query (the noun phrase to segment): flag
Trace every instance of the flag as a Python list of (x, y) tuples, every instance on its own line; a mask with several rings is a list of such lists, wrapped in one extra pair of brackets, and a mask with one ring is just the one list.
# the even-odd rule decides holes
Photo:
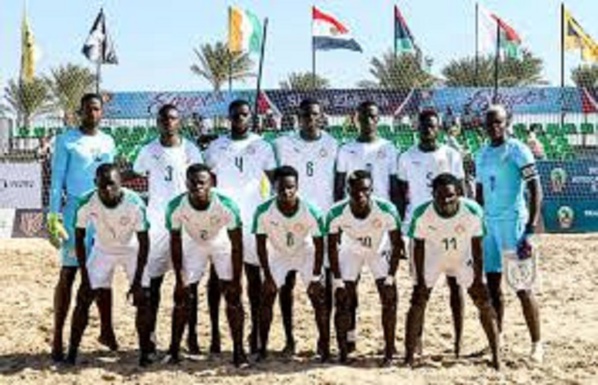
[(362, 48), (357, 41), (353, 39), (346, 26), (339, 22), (337, 19), (330, 15), (322, 12), (315, 7), (312, 7), (312, 33), (313, 45), (315, 50), (323, 50), (344, 49), (362, 52)]
[(22, 20), (21, 37), (22, 41), (21, 42), (22, 46), (21, 51), (21, 64), (20, 75), (21, 81), (28, 82), (32, 80), (35, 74), (35, 68), (37, 52), (34, 35), (33, 35), (26, 12), (25, 12)]
[(580, 49), (582, 58), (585, 61), (598, 62), (598, 43), (582, 29), (580, 25), (566, 9), (563, 15), (564, 20), (563, 20), (565, 28), (564, 45), (565, 50), (571, 50)]
[(413, 36), (409, 28), (398, 7), (395, 4), (394, 10), (394, 14), (395, 48), (395, 52), (399, 54), (406, 53), (410, 53), (415, 54), (417, 49), (414, 40)]
[(82, 53), (91, 61), (100, 64), (119, 64), (114, 45), (107, 31), (103, 9), (101, 9), (93, 24), (88, 37), (82, 49)]
[(521, 48), (522, 40), (518, 33), (507, 23), (496, 15), (483, 7), (479, 5), (480, 15), (480, 19), (482, 29), (480, 32), (478, 24), (478, 46), (481, 52), (494, 52), (496, 49), (497, 33), (497, 28), (500, 34), (499, 39), (499, 53), (500, 57), (521, 58)]
[(256, 15), (246, 10), (234, 6), (229, 8), (229, 34), (228, 45), (230, 53), (245, 52), (252, 52), (259, 53), (263, 37), (263, 28), (262, 24)]

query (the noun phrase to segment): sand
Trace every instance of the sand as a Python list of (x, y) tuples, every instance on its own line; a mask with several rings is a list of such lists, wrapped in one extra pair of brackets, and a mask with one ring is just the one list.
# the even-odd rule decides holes
[[(359, 332), (355, 364), (349, 367), (336, 364), (319, 364), (313, 360), (316, 330), (302, 284), (297, 285), (296, 294), (295, 331), (299, 349), (296, 357), (288, 360), (274, 353), (266, 362), (257, 364), (249, 370), (237, 370), (230, 363), (230, 341), (224, 315), (221, 324), (225, 352), (219, 357), (200, 356), (175, 366), (158, 363), (147, 369), (138, 369), (133, 309), (125, 300), (127, 286), (123, 272), (119, 272), (115, 279), (114, 323), (121, 350), (116, 353), (108, 352), (95, 341), (99, 331), (96, 308), (92, 308), (92, 318), (81, 347), (80, 364), (75, 367), (55, 367), (49, 358), (52, 326), (52, 300), (58, 269), (56, 252), (45, 240), (0, 240), (0, 384), (90, 384), (109, 383), (142, 384), (191, 383), (230, 384), (254, 383), (283, 384), (494, 384), (598, 384), (598, 297), (594, 291), (598, 286), (598, 235), (564, 236), (541, 236), (541, 279), (538, 297), (541, 305), (542, 331), (546, 352), (544, 365), (531, 364), (527, 358), (530, 346), (527, 332), (517, 299), (511, 294), (507, 295), (502, 371), (497, 372), (488, 367), (488, 357), (455, 359), (452, 353), (452, 330), (446, 285), (439, 281), (427, 311), (424, 341), (424, 355), (417, 368), (412, 370), (401, 365), (383, 369), (378, 368), (382, 343), (379, 302), (371, 276), (365, 274), (360, 289)], [(473, 304), (467, 299), (462, 354), (466, 356), (483, 348), (485, 341)], [(410, 292), (407, 267), (404, 263), (398, 272), (400, 289), (397, 346), (402, 357), (405, 318)], [(172, 280), (170, 275), (164, 285), (164, 303), (159, 317), (158, 336), (160, 349), (165, 350), (169, 339)], [(208, 349), (208, 322), (205, 287), (202, 283), (200, 293), (199, 332), (202, 352)], [(284, 343), (279, 313), (276, 308), (270, 347), (274, 351), (280, 350)]]

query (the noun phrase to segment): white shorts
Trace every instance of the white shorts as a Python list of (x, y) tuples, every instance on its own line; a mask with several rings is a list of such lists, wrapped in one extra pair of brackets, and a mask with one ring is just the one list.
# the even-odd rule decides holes
[(347, 247), (341, 247), (339, 250), (339, 264), (341, 276), (344, 281), (356, 281), (362, 270), (364, 264), (367, 264), (375, 280), (387, 277), (389, 269), (390, 250), (385, 250), (381, 252), (372, 252), (370, 253), (358, 252), (354, 249)]
[[(411, 278), (414, 283), (417, 283), (417, 276), (415, 270), (414, 250), (415, 242), (412, 238), (404, 237), (406, 253), (409, 263), (409, 273)], [(452, 268), (447, 268), (442, 271), (446, 276), (451, 277), (457, 278), (457, 271), (460, 270), (457, 266)], [(434, 258), (429, 258), (426, 253), (425, 264), (429, 263)], [(436, 272), (439, 269), (434, 266), (430, 268)], [(425, 274), (429, 270), (426, 264), (425, 269)], [(434, 282), (437, 280), (438, 276), (435, 277)], [(432, 287), (435, 285), (430, 286), (427, 284), (428, 287)], [(434, 265), (438, 263), (433, 263)]]
[(283, 255), (274, 251), (270, 250), (268, 260), (270, 270), (277, 287), (278, 288), (282, 287), (285, 283), (286, 277), (290, 271), (298, 271), (305, 286), (307, 288), (310, 283), (313, 276), (314, 263), (315, 263), (313, 247), (308, 247), (296, 252), (294, 255)]
[[(137, 266), (138, 250), (138, 246), (134, 246), (123, 248), (117, 252), (113, 252), (102, 250), (96, 247), (92, 248), (92, 250), (86, 264), (90, 282), (91, 289), (107, 289), (111, 288), (115, 270), (117, 266), (122, 266), (127, 276), (130, 285), (133, 282)], [(144, 276), (142, 287), (149, 287), (149, 282)]]
[(208, 262), (211, 262), (214, 266), (219, 279), (229, 281), (233, 279), (233, 273), (231, 245), (227, 235), (224, 239), (219, 239), (207, 244), (199, 244), (187, 236), (183, 238), (183, 267), (182, 265), (183, 278), (186, 285), (197, 283), (199, 282), (208, 268)]
[(145, 272), (149, 279), (151, 279), (165, 275), (172, 267), (172, 261), (170, 249), (170, 233), (162, 226), (152, 226), (149, 232), (150, 244), (150, 248), (147, 265)]
[[(424, 275), (426, 286), (429, 288), (433, 288), (441, 274), (445, 274), (447, 276), (456, 278), (458, 284), (462, 287), (467, 289), (472, 285), (474, 277), (473, 262), (472, 256), (465, 260), (463, 260), (451, 263), (442, 258), (437, 258), (426, 255), (424, 262)], [(411, 275), (415, 285), (417, 283), (415, 274)]]

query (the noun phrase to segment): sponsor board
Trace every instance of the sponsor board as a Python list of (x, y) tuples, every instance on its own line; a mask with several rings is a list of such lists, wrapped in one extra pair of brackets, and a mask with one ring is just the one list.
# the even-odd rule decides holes
[(42, 171), (40, 163), (0, 163), (0, 208), (25, 209), (42, 209)]

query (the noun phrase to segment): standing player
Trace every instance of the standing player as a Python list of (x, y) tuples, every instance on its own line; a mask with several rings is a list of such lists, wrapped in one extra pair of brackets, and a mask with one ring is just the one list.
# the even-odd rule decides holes
[(166, 226), (170, 232), (172, 261), (174, 268), (176, 281), (174, 293), (175, 305), (173, 312), (170, 358), (171, 362), (177, 362), (179, 358), (179, 348), (182, 335), (191, 307), (192, 293), (208, 267), (208, 260), (215, 268), (226, 303), (226, 311), (233, 341), (233, 359), (235, 366), (246, 366), (247, 362), (243, 347), (243, 335), (244, 313), (241, 300), (241, 275), (243, 263), (242, 224), (238, 207), (231, 199), (213, 190), (213, 176), (209, 168), (202, 164), (193, 164), (187, 170), (187, 193), (181, 194), (169, 203), (166, 218)]
[[(437, 140), (440, 127), (439, 116), (434, 110), (423, 110), (418, 117), (419, 142), (400, 155), (398, 165), (399, 204), (398, 209), (404, 223), (403, 234), (406, 234), (415, 208), (432, 199), (432, 180), (441, 173), (450, 173), (462, 181), (464, 177), (463, 163), (461, 155), (454, 149), (446, 145), (439, 144)], [(450, 304), (452, 312), (455, 331), (455, 353), (458, 357), (460, 353), (460, 345), (463, 326), (463, 295), (455, 277), (451, 276), (449, 271), (447, 280), (450, 291)], [(421, 339), (418, 343), (418, 350), (421, 350)]]
[[(356, 170), (367, 170), (372, 176), (373, 195), (391, 201), (397, 205), (398, 199), (398, 190), (396, 174), (397, 151), (392, 143), (385, 139), (378, 136), (377, 125), (379, 121), (379, 108), (373, 101), (364, 101), (357, 107), (357, 121), (359, 129), (359, 135), (357, 139), (340, 147), (337, 160), (335, 179), (335, 201), (341, 200), (345, 197), (347, 175)], [(352, 328), (348, 335), (350, 351), (355, 349), (356, 333), (355, 325), (358, 302), (354, 301), (355, 308), (352, 313)]]
[(462, 287), (466, 287), (473, 301), (479, 310), (481, 323), (486, 334), (491, 348), (493, 366), (499, 370), (498, 345), (498, 333), (495, 313), (490, 302), (486, 286), (483, 281), (483, 251), (482, 246), (484, 231), (482, 208), (472, 200), (459, 197), (462, 181), (449, 173), (442, 173), (432, 180), (433, 200), (417, 207), (412, 213), (412, 219), (409, 229), (408, 236), (414, 239), (414, 248), (413, 257), (415, 269), (411, 306), (407, 315), (406, 336), (405, 340), (406, 354), (405, 362), (409, 365), (413, 364), (415, 350), (423, 328), (425, 309), (435, 283), (442, 273), (449, 275)]
[(253, 225), (253, 232), (256, 236), (257, 250), (264, 276), (260, 326), (261, 332), (260, 357), (265, 358), (267, 351), (267, 342), (273, 314), (272, 308), (278, 291), (282, 287), (290, 272), (300, 272), (315, 313), (316, 324), (319, 332), (318, 351), (322, 362), (329, 360), (329, 313), (326, 307), (324, 287), (322, 283), (322, 277), (324, 224), (322, 216), (317, 208), (297, 194), (299, 178), (297, 170), (290, 166), (282, 166), (275, 171), (274, 184), (277, 196), (259, 205), (255, 213)]
[[(534, 234), (539, 217), (542, 200), (541, 186), (533, 155), (525, 144), (516, 139), (507, 137), (508, 116), (504, 106), (494, 105), (487, 110), (485, 118), (485, 130), (491, 142), (481, 149), (476, 158), (476, 200), (484, 207), (487, 231), (484, 241), (485, 260), (484, 265), (492, 303), (497, 313), (499, 330), (502, 330), (504, 307), (501, 286), (503, 253), (516, 251), (519, 258), (524, 259), (531, 257), (530, 237)], [(541, 342), (539, 312), (534, 293), (530, 289), (517, 291), (532, 342), (531, 359), (540, 363), (543, 359), (543, 348)]]
[[(391, 364), (395, 350), (395, 336), (397, 301), (397, 287), (395, 283), (395, 274), (398, 267), (400, 257), (404, 254), (404, 246), (400, 230), (401, 226), (399, 217), (394, 206), (391, 202), (372, 196), (373, 185), (371, 173), (364, 170), (358, 170), (351, 173), (348, 178), (348, 190), (349, 198), (338, 203), (332, 207), (327, 216), (328, 246), (331, 269), (334, 276), (333, 285), (336, 304), (335, 322), (340, 358), (341, 362), (347, 362), (348, 348), (347, 334), (352, 325), (352, 313), (357, 296), (357, 279), (364, 264), (367, 264), (375, 279), (382, 306), (382, 324), (385, 342), (383, 366)], [(390, 250), (386, 249), (384, 237), (390, 238)], [(342, 245), (338, 245), (342, 237)]]
[[(203, 162), (199, 149), (190, 141), (180, 135), (179, 111), (173, 104), (165, 104), (159, 109), (157, 122), (160, 132), (160, 136), (147, 144), (141, 149), (133, 165), (133, 172), (148, 177), (148, 217), (151, 223), (150, 236), (152, 246), (150, 251), (146, 273), (150, 280), (151, 305), (152, 313), (151, 325), (152, 334), (155, 334), (156, 321), (161, 297), (161, 287), (165, 274), (171, 266), (170, 247), (170, 238), (164, 222), (166, 207), (169, 201), (185, 191), (185, 170), (192, 164)], [(191, 299), (191, 311), (189, 319), (188, 339), (187, 340), (189, 352), (194, 355), (199, 353), (196, 328), (197, 320), (197, 285), (190, 289)]]
[[(77, 302), (73, 315), (69, 349), (67, 357), (67, 363), (75, 364), (79, 345), (88, 322), (89, 308), (99, 290), (111, 288), (115, 268), (120, 265), (125, 269), (130, 285), (129, 295), (133, 296), (133, 304), (137, 307), (136, 326), (139, 338), (140, 356), (139, 362), (142, 367), (150, 363), (149, 291), (142, 288), (142, 280), (149, 249), (148, 228), (145, 205), (142, 199), (132, 191), (121, 187), (121, 178), (117, 168), (113, 163), (100, 165), (96, 174), (96, 189), (81, 198), (75, 215), (76, 231), (75, 240), (77, 257), (81, 271), (81, 284), (77, 296)], [(94, 246), (87, 261), (86, 230), (90, 225), (95, 229)]]
[[(299, 132), (280, 137), (273, 143), (279, 164), (293, 167), (297, 172), (302, 184), (300, 195), (316, 205), (320, 211), (325, 212), (331, 207), (334, 201), (334, 174), (338, 145), (337, 141), (330, 135), (321, 129), (322, 113), (321, 107), (317, 99), (303, 99), (299, 106)], [(292, 310), (293, 302), (293, 291), (295, 283), (295, 271), (291, 271), (285, 279), (285, 283), (280, 289), (280, 305), (286, 338), (284, 353), (294, 353), (295, 343), (293, 336)], [(327, 283), (326, 287), (329, 291), (327, 298), (329, 303), (328, 307), (331, 311), (331, 288), (327, 273)], [(325, 258), (324, 263), (327, 268), (328, 263)]]
[[(266, 175), (271, 179), (272, 172), (276, 166), (275, 156), (271, 146), (257, 135), (249, 131), (252, 116), (250, 107), (248, 102), (244, 100), (235, 100), (229, 106), (229, 117), (231, 124), (231, 135), (222, 136), (211, 143), (205, 153), (206, 164), (211, 168), (216, 177), (218, 189), (233, 199), (239, 206), (243, 220), (246, 225), (243, 243), (244, 247), (244, 264), (247, 281), (247, 294), (249, 299), (252, 325), (250, 339), (250, 349), (252, 354), (258, 353), (259, 327), (259, 313), (261, 290), (261, 281), (259, 261), (256, 252), (255, 240), (251, 233), (250, 224), (254, 210), (264, 200), (261, 189), (262, 181)], [(211, 274), (208, 284), (208, 298), (212, 323), (212, 341), (211, 352), (220, 352), (220, 343), (218, 327), (218, 316), (220, 296), (217, 276)]]
[[(63, 358), (63, 330), (70, 305), (72, 287), (77, 271), (78, 263), (75, 251), (74, 217), (79, 197), (94, 187), (94, 175), (99, 165), (113, 161), (115, 154), (115, 144), (112, 138), (99, 130), (99, 125), (102, 118), (103, 109), (101, 96), (96, 94), (85, 94), (81, 99), (80, 111), (81, 121), (80, 127), (71, 129), (57, 137), (52, 161), (50, 197), (50, 204), (48, 218), (48, 228), (52, 242), (57, 245), (61, 244), (61, 269), (59, 279), (54, 292), (54, 331), (52, 349), (52, 359), (60, 362)], [(97, 301), (101, 319), (101, 333), (98, 341), (113, 350), (118, 348), (112, 327), (111, 312), (111, 291), (107, 289), (98, 290)], [(92, 231), (88, 231), (87, 248), (88, 253), (91, 245)], [(63, 207), (63, 199), (66, 195), (65, 203)]]

